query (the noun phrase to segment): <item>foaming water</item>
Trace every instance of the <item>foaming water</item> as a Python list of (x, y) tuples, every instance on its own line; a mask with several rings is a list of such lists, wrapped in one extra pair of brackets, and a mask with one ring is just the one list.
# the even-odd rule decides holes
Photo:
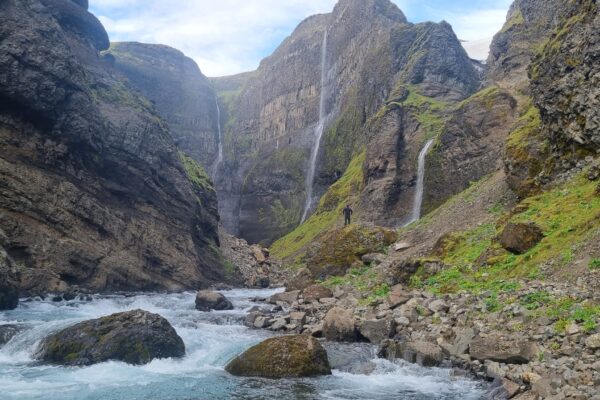
[[(274, 290), (232, 290), (223, 293), (234, 302), (235, 310), (205, 313), (194, 309), (194, 293), (170, 294), (148, 294), (132, 296), (97, 296), (90, 302), (76, 300), (59, 303), (44, 301), (23, 302), (16, 310), (0, 313), (0, 325), (16, 323), (25, 326), (25, 330), (0, 349), (0, 390), (2, 399), (42, 399), (46, 400), (95, 399), (127, 400), (144, 399), (401, 399), (481, 399), (484, 388), (475, 382), (460, 378), (452, 378), (448, 370), (423, 368), (403, 363), (392, 363), (374, 358), (374, 347), (363, 345), (327, 345), (331, 360), (337, 365), (333, 375), (322, 378), (274, 381), (255, 378), (234, 378), (224, 371), (224, 366), (233, 357), (254, 344), (270, 336), (269, 332), (249, 329), (241, 325), (247, 310), (253, 306), (269, 307), (269, 305), (251, 301), (256, 297), (263, 298), (274, 294)], [(87, 367), (63, 367), (44, 365), (35, 360), (35, 353), (40, 340), (49, 334), (80, 321), (138, 308), (157, 313), (168, 319), (185, 342), (186, 354), (185, 358), (156, 360), (144, 366), (134, 366), (119, 362), (107, 362)]]
[(434, 142), (431, 138), (424, 146), (420, 152), (418, 157), (417, 176), (417, 184), (415, 190), (415, 194), (413, 203), (413, 207), (410, 219), (405, 226), (407, 226), (420, 219), (421, 215), (423, 199), (424, 187), (424, 182), (426, 162), (426, 157), (430, 149)]
[(221, 114), (217, 96), (215, 96), (215, 102), (217, 114), (218, 143), (218, 149), (217, 156), (213, 165), (212, 170), (212, 176), (213, 182), (215, 182), (219, 171), (220, 166), (223, 160), (223, 137), (221, 127)]

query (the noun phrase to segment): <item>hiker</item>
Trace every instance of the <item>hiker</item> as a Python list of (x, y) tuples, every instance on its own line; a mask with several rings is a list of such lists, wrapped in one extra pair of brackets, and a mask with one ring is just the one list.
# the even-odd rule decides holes
[(351, 217), (353, 213), (353, 211), (349, 204), (343, 210), (344, 217), (345, 221), (344, 225), (346, 226), (351, 224)]

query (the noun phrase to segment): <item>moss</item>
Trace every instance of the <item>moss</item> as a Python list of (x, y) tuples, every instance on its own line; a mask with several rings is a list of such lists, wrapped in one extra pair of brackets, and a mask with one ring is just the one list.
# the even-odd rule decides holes
[(496, 85), (492, 85), (474, 94), (468, 98), (459, 103), (458, 107), (463, 108), (475, 102), (479, 103), (483, 103), (488, 110), (492, 108), (494, 105), (498, 95), (500, 94), (500, 90)]
[(179, 151), (179, 157), (188, 178), (192, 183), (204, 191), (210, 191), (214, 192), (215, 190), (209, 177), (201, 165), (181, 151)]
[(500, 32), (504, 33), (510, 30), (515, 27), (522, 25), (525, 23), (524, 17), (522, 12), (519, 8), (516, 11), (511, 14)]
[(363, 182), (363, 166), (367, 152), (363, 150), (356, 156), (352, 160), (343, 176), (337, 182), (332, 185), (321, 199), (315, 213), (306, 221), (296, 229), (274, 243), (271, 248), (272, 253), (277, 257), (284, 259), (293, 256), (319, 236), (334, 228), (340, 219), (342, 214), (342, 210), (346, 204), (352, 204), (356, 202), (362, 188)]
[[(434, 291), (443, 293), (462, 291), (479, 292), (487, 290), (503, 291), (518, 284), (522, 279), (539, 278), (539, 265), (552, 265), (559, 269), (568, 266), (573, 260), (574, 251), (580, 244), (590, 240), (600, 227), (600, 198), (594, 195), (594, 183), (581, 176), (536, 196), (525, 199), (516, 208), (523, 211), (507, 219), (501, 218), (502, 223), (511, 222), (535, 222), (545, 232), (545, 236), (538, 245), (523, 255), (514, 255), (502, 250), (493, 238), (501, 231), (491, 224), (482, 225), (470, 231), (454, 234), (463, 239), (451, 247), (442, 260), (449, 268), (432, 276), (419, 275), (419, 281)], [(488, 252), (494, 255), (487, 258), (484, 266), (479, 267), (474, 264), (483, 254)]]

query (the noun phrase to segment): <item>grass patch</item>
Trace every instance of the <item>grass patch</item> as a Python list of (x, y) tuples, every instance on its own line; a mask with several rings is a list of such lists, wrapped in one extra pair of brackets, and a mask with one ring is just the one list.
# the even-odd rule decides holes
[(322, 234), (325, 233), (335, 227), (342, 217), (342, 210), (348, 203), (353, 204), (360, 193), (363, 183), (363, 165), (367, 152), (363, 150), (360, 154), (354, 157), (343, 176), (337, 182), (333, 184), (321, 199), (315, 213), (306, 221), (296, 229), (274, 243), (271, 247), (271, 251), (276, 257), (284, 259), (294, 255)]
[(214, 192), (215, 190), (211, 181), (208, 175), (200, 164), (184, 153), (179, 150), (179, 157), (188, 178), (192, 183), (203, 190), (208, 191)]
[(589, 269), (592, 270), (599, 270), (600, 268), (600, 258), (595, 258), (591, 260), (589, 264)]

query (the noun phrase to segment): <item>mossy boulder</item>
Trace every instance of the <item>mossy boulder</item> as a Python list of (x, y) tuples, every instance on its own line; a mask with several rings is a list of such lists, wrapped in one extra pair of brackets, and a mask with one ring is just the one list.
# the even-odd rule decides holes
[(249, 376), (269, 378), (274, 379), (308, 377), (332, 374), (327, 353), (320, 343), (313, 337), (302, 335), (295, 335), (270, 338), (252, 347), (231, 361), (225, 368), (229, 373), (238, 376)]
[(196, 309), (201, 311), (222, 310), (231, 310), (234, 308), (232, 303), (222, 294), (217, 292), (203, 290), (198, 292), (196, 298), (195, 303)]
[(503, 248), (515, 254), (523, 254), (525, 253), (537, 245), (544, 237), (542, 229), (534, 223), (509, 223), (503, 231), (500, 237), (500, 242)]
[(381, 227), (375, 226), (363, 226), (357, 224), (334, 230), (326, 234), (308, 253), (306, 263), (313, 276), (317, 278), (325, 278), (329, 276), (342, 276), (356, 263), (362, 264), (361, 257), (366, 254), (380, 252), (392, 244), (397, 240), (397, 235), (395, 231)]
[(182, 340), (167, 320), (159, 315), (140, 310), (135, 310), (111, 315), (97, 319), (82, 322), (62, 330), (44, 339), (40, 345), (40, 349), (37, 356), (39, 360), (59, 365), (76, 366), (90, 365), (111, 360), (115, 360), (138, 365), (145, 364), (157, 358), (183, 357), (185, 353), (185, 346)]

